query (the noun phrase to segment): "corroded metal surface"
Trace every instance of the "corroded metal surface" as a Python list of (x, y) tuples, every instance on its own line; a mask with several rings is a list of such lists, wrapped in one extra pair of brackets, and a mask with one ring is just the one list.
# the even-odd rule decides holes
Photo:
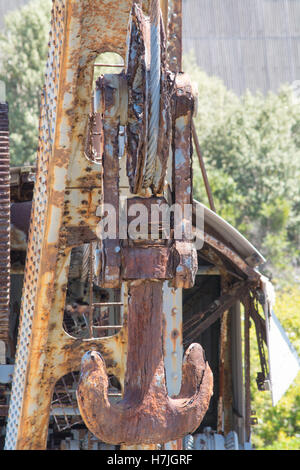
[(35, 166), (26, 166), (20, 167), (10, 167), (10, 190), (11, 202), (18, 202), (31, 201), (33, 196), (33, 189), (36, 178), (36, 170)]
[[(119, 214), (119, 148), (118, 141), (120, 124), (125, 122), (126, 110), (126, 101), (124, 104), (124, 96), (126, 97), (127, 88), (125, 79), (122, 75), (106, 75), (98, 79), (96, 83), (96, 91), (101, 109), (96, 109), (103, 115), (103, 135), (104, 139), (102, 163), (103, 171), (103, 205), (109, 205), (114, 207), (116, 214)], [(119, 220), (117, 216), (116, 221), (116, 235), (114, 239), (110, 239), (102, 240), (102, 251), (103, 267), (101, 271), (101, 283), (102, 287), (110, 287), (112, 288), (120, 286), (120, 261)]]
[(170, 12), (169, 22), (168, 47), (168, 59), (170, 66), (171, 71), (176, 73), (182, 71), (182, 0), (169, 0)]
[(9, 318), (10, 279), (10, 187), (9, 183), (10, 177), (9, 137), (8, 106), (6, 103), (0, 103), (0, 340), (8, 342)]
[(30, 221), (30, 217), (32, 205), (31, 201), (26, 201), (24, 202), (12, 203), (10, 208), (11, 236), (11, 245), (10, 247), (11, 251), (17, 250), (26, 252), (27, 246), (28, 236)]
[(184, 226), (183, 235), (180, 240), (175, 240), (175, 247), (179, 255), (180, 259), (179, 263), (176, 269), (176, 274), (173, 283), (176, 287), (188, 288), (193, 286), (198, 266), (197, 261), (197, 253), (192, 241), (187, 239), (187, 235), (191, 232), (191, 223), (185, 215), (185, 211), (187, 207), (191, 207), (192, 201), (192, 159), (191, 132), (191, 125), (194, 106), (194, 98), (190, 81), (187, 75), (183, 74), (177, 74), (176, 81), (175, 92), (172, 97), (173, 114), (172, 112), (174, 134), (172, 143), (174, 167), (173, 170), (173, 184), (175, 195), (175, 202), (181, 208), (182, 216), (181, 226)]
[[(197, 254), (193, 243), (186, 234), (188, 222), (192, 222), (185, 213), (186, 206), (192, 207), (191, 136), (191, 122), (194, 105), (192, 90), (189, 80), (184, 74), (179, 74), (173, 84), (173, 93), (167, 107), (173, 119), (172, 147), (174, 200), (181, 210), (181, 218), (174, 217), (172, 234), (165, 238), (152, 238), (153, 228), (156, 234), (165, 230), (165, 220), (153, 220), (151, 211), (155, 208), (159, 210), (164, 206), (170, 208), (163, 197), (152, 196), (131, 198), (127, 200), (127, 221), (128, 238), (119, 246), (120, 258), (108, 257), (104, 242), (101, 259), (103, 275), (99, 277), (101, 287), (106, 285), (106, 270), (112, 268), (109, 272), (109, 278), (127, 280), (129, 287), (127, 360), (123, 399), (114, 406), (109, 402), (107, 393), (108, 381), (104, 358), (94, 350), (84, 355), (77, 396), (79, 408), (84, 421), (91, 432), (105, 442), (113, 444), (131, 445), (163, 443), (178, 439), (198, 427), (208, 407), (212, 391), (212, 376), (209, 366), (205, 362), (201, 345), (193, 344), (188, 348), (183, 365), (181, 390), (177, 398), (169, 398), (166, 386), (163, 344), (163, 300), (163, 280), (172, 279), (175, 287), (192, 287), (197, 269)], [(97, 105), (104, 117), (104, 161), (103, 182), (104, 198), (119, 212), (119, 183), (114, 157), (118, 153), (116, 136), (112, 139), (106, 156), (105, 137), (106, 116), (112, 116), (112, 109), (118, 108), (115, 97), (121, 95), (121, 89), (117, 85), (118, 77), (114, 77), (116, 86), (104, 78), (99, 79), (98, 88), (101, 92), (103, 107)], [(131, 215), (137, 207), (148, 215), (139, 237), (131, 236), (129, 228)], [(138, 153), (133, 160), (129, 152), (129, 161), (143, 181), (144, 173)], [(138, 97), (129, 94), (129, 104), (128, 119), (132, 119), (130, 105), (139, 108)], [(172, 329), (174, 344), (181, 335), (180, 328)], [(179, 225), (185, 227), (178, 240), (173, 236)], [(112, 246), (119, 237), (119, 225), (115, 239), (109, 241)], [(145, 155), (145, 177), (148, 178), (147, 159)], [(165, 146), (169, 150), (171, 140), (168, 136)], [(111, 121), (106, 131), (112, 134)], [(131, 123), (139, 124), (138, 115)], [(134, 81), (128, 84), (128, 91), (133, 85)], [(175, 325), (178, 316), (174, 310)], [(133, 7), (135, 16), (138, 7)], [(130, 47), (136, 53), (134, 44)], [(133, 185), (129, 172), (129, 182)], [(140, 63), (135, 59), (136, 67)], [(119, 122), (114, 122), (116, 128)]]
[(205, 311), (195, 314), (189, 321), (185, 323), (184, 328), (184, 332), (186, 333), (185, 340), (185, 344), (192, 340), (198, 336), (202, 333), (219, 318), (238, 300), (242, 300), (249, 291), (251, 284), (247, 282), (238, 283), (231, 287), (229, 291), (221, 295), (220, 298), (215, 300)]
[(82, 416), (91, 431), (104, 442), (131, 445), (165, 442), (182, 437), (197, 428), (207, 410), (212, 393), (213, 383), (212, 374), (200, 345), (192, 344), (187, 350), (184, 358), (182, 387), (177, 398), (170, 398), (167, 393), (165, 379), (162, 338), (162, 283), (153, 281), (132, 281), (129, 286), (128, 325), (128, 355), (123, 399), (114, 405), (109, 402), (107, 394), (108, 378), (103, 358), (97, 351), (91, 351), (85, 354), (82, 360), (81, 376), (77, 393), (79, 407)]

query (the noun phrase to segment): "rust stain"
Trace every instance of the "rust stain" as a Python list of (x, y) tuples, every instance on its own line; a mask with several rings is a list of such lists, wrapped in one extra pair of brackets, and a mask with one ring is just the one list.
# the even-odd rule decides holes
[(182, 0), (172, 0), (172, 11), (169, 23), (168, 40), (168, 58), (169, 64), (171, 71), (177, 73), (182, 71)]
[[(93, 188), (101, 189), (101, 177), (98, 165), (87, 162), (84, 156), (85, 140), (90, 103), (93, 69), (93, 61), (100, 52), (113, 51), (124, 55), (128, 19), (131, 6), (131, 0), (91, 2), (87, 0), (65, 2), (61, 0), (55, 0), (53, 6), (49, 49), (50, 53), (45, 85), (42, 96), (37, 174), (33, 204), (25, 271), (24, 294), (21, 310), (21, 332), (27, 321), (25, 317), (34, 313), (28, 347), (30, 360), (26, 365), (26, 386), (23, 393), (16, 449), (45, 449), (52, 391), (51, 383), (78, 365), (80, 355), (87, 346), (87, 342), (76, 346), (76, 339), (63, 332), (62, 323), (65, 298), (60, 287), (65, 285), (69, 256), (60, 257), (59, 252), (68, 252), (67, 237), (62, 234), (61, 227), (68, 226), (72, 210), (66, 201), (71, 201), (74, 188), (80, 192), (85, 187), (93, 196), (93, 204), (98, 203), (99, 195)], [(111, 367), (118, 377), (122, 375), (122, 359), (121, 354), (124, 350), (124, 342), (107, 339), (93, 342), (98, 348), (104, 342), (103, 355), (111, 358)], [(85, 225), (93, 231), (95, 227), (94, 210), (90, 207), (91, 196), (88, 196), (89, 209), (85, 214), (79, 213), (77, 217), (85, 217)], [(45, 99), (50, 95), (56, 105), (55, 110)], [(58, 178), (58, 168), (66, 169)]]

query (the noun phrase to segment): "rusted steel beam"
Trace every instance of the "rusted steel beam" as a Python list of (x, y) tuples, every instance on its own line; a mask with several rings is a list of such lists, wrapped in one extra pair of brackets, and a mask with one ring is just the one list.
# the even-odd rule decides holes
[(229, 260), (235, 266), (250, 280), (258, 283), (260, 278), (260, 274), (256, 270), (250, 266), (233, 250), (224, 243), (210, 234), (204, 230), (204, 232), (200, 232), (196, 226), (195, 231), (197, 237), (202, 240), (219, 255), (223, 256)]
[(8, 415), (9, 406), (7, 405), (0, 405), (0, 416), (4, 416), (7, 417)]
[(36, 170), (35, 166), (26, 166), (20, 167), (14, 167), (10, 168), (10, 182), (11, 202), (18, 202), (31, 201), (33, 196), (33, 189), (36, 177)]
[(162, 15), (163, 20), (164, 28), (166, 35), (168, 34), (168, 14), (169, 0), (160, 0), (160, 4)]
[(204, 233), (204, 241), (218, 252), (223, 255), (227, 258), (236, 266), (243, 272), (246, 274), (249, 280), (258, 281), (260, 277), (259, 273), (254, 269), (247, 265), (243, 259), (236, 253), (231, 249), (219, 240), (205, 232)]
[(197, 428), (207, 410), (212, 392), (213, 383), (211, 370), (205, 360), (201, 346), (196, 344), (191, 345), (185, 355), (181, 391), (176, 398), (169, 398), (166, 388), (163, 355), (162, 332), (162, 282), (141, 280), (129, 282), (128, 329), (128, 347), (127, 364), (123, 399), (114, 405), (109, 403), (107, 394), (108, 378), (103, 359), (99, 353), (92, 351), (85, 354), (82, 360), (82, 371), (77, 393), (78, 403), (82, 417), (94, 435), (105, 442), (130, 445), (163, 443), (180, 438)]
[[(163, 309), (164, 353), (164, 359), (167, 389), (169, 396), (174, 397), (179, 393), (182, 379), (182, 361), (183, 355), (182, 332), (182, 289), (169, 288), (168, 281), (165, 281), (163, 287)], [(181, 450), (183, 447), (182, 439), (177, 439), (164, 444), (164, 449), (171, 450)]]
[[(232, 404), (233, 400), (232, 381), (232, 373), (231, 352), (232, 348), (231, 343), (231, 321), (232, 317), (231, 312), (231, 308), (228, 308), (223, 314), (220, 320), (219, 355), (219, 394), (217, 426), (217, 432), (224, 432), (226, 436), (232, 429), (233, 423), (233, 417)], [(226, 276), (221, 277), (221, 291), (223, 294), (230, 293), (231, 287)]]
[(8, 107), (8, 103), (0, 103), (0, 340), (7, 342), (9, 329), (9, 310), (10, 288), (10, 167), (9, 144), (9, 132)]
[(93, 336), (93, 315), (94, 311), (93, 296), (93, 286), (94, 268), (93, 270), (94, 264), (94, 256), (93, 243), (90, 243), (89, 248), (89, 272), (88, 276), (89, 284), (89, 332), (91, 339)]

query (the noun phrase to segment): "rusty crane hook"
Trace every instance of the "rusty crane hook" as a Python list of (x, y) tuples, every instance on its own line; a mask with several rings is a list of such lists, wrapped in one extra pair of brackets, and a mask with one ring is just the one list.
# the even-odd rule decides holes
[(208, 409), (213, 387), (213, 378), (211, 370), (205, 359), (203, 348), (198, 344), (191, 344), (184, 355), (183, 366), (182, 385), (179, 395), (174, 398), (169, 397), (167, 392), (163, 356), (162, 293), (162, 283), (158, 281), (131, 281), (129, 288), (128, 319), (128, 347), (127, 366), (123, 399), (115, 404), (110, 403), (108, 397), (108, 379), (104, 361), (100, 353), (93, 351), (88, 352), (82, 357), (81, 374), (77, 394), (78, 403), (81, 415), (92, 433), (101, 440), (115, 445), (126, 444), (126, 445), (163, 443), (180, 438), (194, 431), (199, 425)]
[[(186, 239), (178, 240), (172, 235), (170, 240), (149, 243), (147, 236), (135, 244), (135, 240), (102, 240), (101, 270), (99, 281), (102, 287), (117, 288), (122, 280), (128, 282), (128, 323), (127, 362), (123, 398), (114, 404), (110, 402), (108, 396), (108, 378), (104, 361), (98, 352), (92, 350), (83, 356), (77, 394), (78, 405), (82, 418), (91, 432), (102, 441), (117, 445), (159, 444), (178, 439), (197, 429), (207, 411), (213, 390), (213, 376), (200, 344), (192, 344), (184, 355), (181, 391), (177, 397), (168, 397), (164, 361), (163, 282), (169, 279), (174, 287), (188, 288), (193, 286), (197, 267), (197, 253), (192, 243)], [(191, 164), (191, 122), (194, 105), (194, 99), (190, 82), (186, 74), (171, 75), (167, 70), (162, 53), (159, 100), (156, 106), (160, 125), (154, 140), (158, 141), (153, 154), (145, 150), (145, 142), (152, 143), (151, 120), (154, 110), (148, 107), (149, 98), (146, 83), (148, 74), (147, 47), (150, 36), (142, 10), (134, 3), (131, 15), (128, 62), (125, 75), (106, 75), (97, 79), (95, 109), (102, 115), (104, 140), (103, 163), (103, 201), (113, 206), (119, 212), (118, 128), (120, 124), (127, 126), (127, 174), (131, 192), (138, 196), (126, 199), (129, 206), (137, 202), (146, 207), (148, 214), (153, 204), (158, 208), (168, 201), (158, 195), (163, 193), (170, 147), (173, 153), (173, 200), (183, 209), (185, 204), (191, 204), (192, 183)], [(153, 195), (149, 196), (145, 191), (150, 189)], [(180, 226), (186, 223), (180, 219)], [(148, 129), (148, 110), (150, 114)], [(156, 223), (151, 220), (149, 226)], [(145, 100), (140, 102), (141, 95)]]

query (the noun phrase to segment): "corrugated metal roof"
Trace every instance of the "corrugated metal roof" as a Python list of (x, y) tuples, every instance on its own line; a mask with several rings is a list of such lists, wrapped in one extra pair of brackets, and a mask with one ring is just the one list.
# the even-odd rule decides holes
[(194, 49), (199, 66), (210, 75), (215, 75), (222, 78), (226, 86), (239, 94), (244, 93), (246, 89), (253, 91), (259, 90), (265, 93), (269, 90), (277, 91), (278, 87), (284, 83), (291, 83), (300, 78), (300, 0), (183, 0), (183, 46), (184, 54)]

